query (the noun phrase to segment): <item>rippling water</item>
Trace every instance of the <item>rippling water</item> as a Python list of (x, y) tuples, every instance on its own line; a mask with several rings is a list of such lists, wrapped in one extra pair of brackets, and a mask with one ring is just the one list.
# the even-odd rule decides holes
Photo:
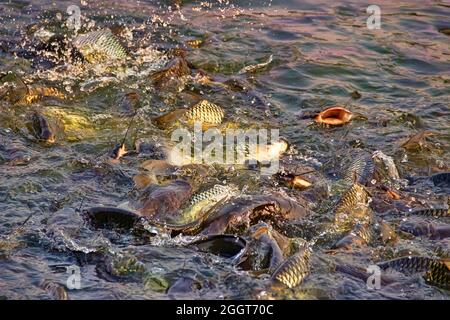
[[(8, 299), (48, 299), (50, 294), (39, 285), (45, 279), (65, 286), (68, 276), (65, 266), (81, 267), (81, 290), (68, 290), (70, 299), (169, 299), (165, 290), (181, 276), (195, 276), (201, 287), (188, 298), (221, 299), (264, 298), (266, 278), (236, 268), (225, 259), (180, 246), (182, 239), (161, 239), (151, 245), (138, 245), (132, 241), (89, 229), (75, 210), (81, 206), (118, 205), (130, 199), (134, 175), (139, 173), (140, 157), (126, 157), (115, 165), (101, 165), (101, 157), (122, 139), (130, 121), (121, 108), (120, 97), (130, 91), (138, 91), (140, 109), (129, 138), (129, 143), (139, 138), (163, 137), (168, 134), (154, 126), (149, 118), (190, 103), (189, 96), (167, 89), (157, 90), (150, 85), (147, 75), (165, 66), (168, 60), (162, 52), (175, 47), (187, 48), (187, 61), (219, 82), (235, 79), (247, 90), (231, 92), (220, 86), (189, 84), (187, 90), (222, 105), (229, 121), (250, 127), (256, 124), (278, 129), (292, 146), (291, 155), (298, 162), (321, 170), (334, 182), (355, 145), (370, 151), (379, 150), (394, 157), (402, 178), (427, 176), (450, 169), (450, 34), (450, 1), (376, 1), (381, 9), (381, 30), (369, 30), (366, 25), (367, 1), (208, 1), (204, 2), (194, 1), (81, 1), (81, 13), (98, 27), (124, 26), (133, 60), (128, 69), (81, 69), (75, 66), (56, 66), (44, 61), (38, 62), (9, 50), (20, 45), (28, 25), (54, 20), (59, 9), (62, 19), (67, 19), (66, 9), (72, 1), (0, 1), (0, 72), (14, 71), (22, 75), (27, 84), (53, 86), (67, 93), (68, 100), (47, 99), (28, 105), (13, 106), (8, 101), (0, 101), (0, 233), (5, 237), (32, 213), (22, 232), (0, 250), (0, 297)], [(449, 292), (427, 284), (418, 276), (400, 276), (398, 283), (369, 292), (364, 281), (334, 271), (336, 262), (366, 266), (379, 261), (405, 255), (433, 255), (437, 247), (449, 249), (449, 239), (403, 238), (394, 246), (370, 246), (351, 252), (342, 252), (331, 255), (317, 248), (313, 257), (311, 273), (301, 286), (276, 293), (274, 298), (381, 299), (449, 299)], [(66, 118), (65, 128), (54, 145), (49, 146), (36, 142), (26, 125), (27, 115), (33, 108)], [(270, 190), (297, 197), (302, 194), (251, 174), (209, 175), (202, 183), (216, 183), (226, 179), (257, 193)], [(304, 116), (334, 105), (344, 105), (359, 117), (344, 127), (320, 128)], [(112, 279), (100, 273), (104, 250), (135, 259), (144, 272)], [(436, 206), (448, 203), (448, 191), (412, 185), (401, 190), (416, 200), (406, 206)], [(421, 130), (431, 130), (436, 134), (429, 138), (427, 147), (417, 151), (406, 151), (400, 147), (403, 140)], [(243, 67), (266, 61), (273, 54), (273, 62), (253, 73), (238, 74)], [(186, 40), (203, 40), (199, 49), (186, 46)], [(406, 218), (387, 218), (394, 226)], [(26, 160), (19, 163), (11, 161), (15, 154)], [(358, 100), (351, 97), (355, 90), (362, 96)]]

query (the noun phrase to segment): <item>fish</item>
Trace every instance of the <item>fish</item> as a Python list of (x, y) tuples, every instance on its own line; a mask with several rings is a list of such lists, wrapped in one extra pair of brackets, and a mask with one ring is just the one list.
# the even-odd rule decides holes
[(431, 216), (434, 217), (450, 217), (450, 208), (428, 208), (424, 209), (418, 209), (408, 212), (409, 215)]
[(41, 281), (40, 288), (46, 291), (53, 299), (58, 300), (70, 300), (67, 292), (64, 287), (61, 284), (47, 280)]
[(305, 246), (301, 247), (299, 251), (287, 259), (272, 273), (271, 278), (271, 282), (277, 282), (281, 283), (285, 285), (289, 288), (293, 288), (299, 285), (309, 273), (310, 269), (310, 262), (311, 250), (306, 244)]
[(382, 168), (384, 172), (385, 172), (387, 177), (395, 181), (396, 181), (400, 180), (400, 176), (396, 166), (393, 158), (389, 156), (388, 156), (381, 151), (377, 150), (378, 151), (373, 152), (372, 156), (373, 160), (377, 163), (383, 164), (384, 168)]
[(382, 220), (381, 220), (378, 225), (379, 225), (378, 228), (380, 232), (380, 237), (383, 244), (394, 244), (398, 241), (398, 237), (394, 229), (386, 222)]
[(202, 100), (193, 106), (188, 109), (184, 115), (188, 121), (193, 122), (200, 122), (215, 125), (221, 124), (224, 117), (225, 113), (223, 109), (217, 105), (206, 100)]
[(411, 149), (420, 148), (426, 146), (426, 138), (437, 134), (427, 130), (423, 130), (412, 136), (405, 142), (401, 145), (401, 147), (407, 150)]
[(367, 206), (369, 199), (369, 194), (366, 190), (364, 186), (356, 182), (346, 191), (339, 201), (334, 211), (334, 224), (336, 229), (344, 231), (352, 228), (356, 222), (363, 222), (367, 223), (371, 221), (372, 216), (367, 214), (368, 210)]
[(267, 61), (258, 64), (252, 65), (250, 65), (243, 68), (238, 72), (238, 74), (242, 74), (252, 72), (254, 72), (267, 66), (273, 61), (273, 55), (270, 55)]
[(390, 268), (403, 273), (424, 273), (424, 279), (431, 284), (446, 288), (450, 288), (450, 259), (446, 259), (432, 258), (420, 256), (409, 256), (407, 257), (402, 257), (383, 262), (377, 264), (382, 270), (386, 270)]
[(94, 31), (87, 33), (78, 35), (73, 42), (74, 47), (82, 54), (84, 59), (90, 63), (100, 63), (109, 62), (112, 60), (124, 60), (128, 58), (128, 53), (124, 47), (110, 30), (100, 30), (98, 31)]
[(269, 274), (275, 271), (277, 267), (281, 265), (285, 259), (283, 252), (285, 252), (289, 249), (290, 245), (289, 239), (280, 234), (273, 229), (272, 226), (264, 222), (260, 222), (250, 228), (250, 237), (252, 240), (253, 246), (243, 266), (248, 265), (252, 270), (259, 269), (263, 266), (263, 263), (267, 263), (266, 256), (269, 256), (268, 267)]
[(367, 185), (374, 173), (375, 165), (370, 154), (359, 153), (346, 169), (344, 175), (343, 180), (350, 184), (356, 181), (358, 183), (362, 185)]
[(32, 127), (35, 135), (37, 139), (53, 144), (56, 140), (55, 130), (54, 129), (46, 117), (41, 113), (37, 111), (35, 111), (32, 115), (31, 119), (32, 121)]
[(221, 124), (223, 120), (225, 113), (223, 109), (219, 106), (206, 100), (201, 100), (201, 101), (186, 109), (178, 109), (157, 117), (152, 120), (160, 127), (166, 127), (171, 125), (179, 121), (185, 121), (189, 123), (195, 123), (199, 122), (202, 124), (202, 128), (205, 126), (213, 126)]
[(446, 224), (442, 225), (435, 224), (424, 221), (404, 221), (399, 225), (399, 230), (403, 232), (409, 233), (417, 237), (421, 237), (424, 236), (428, 237), (433, 240), (445, 239), (450, 237), (450, 225)]
[(183, 219), (190, 221), (198, 218), (201, 213), (207, 210), (216, 204), (221, 200), (237, 194), (238, 190), (236, 186), (232, 185), (224, 185), (216, 184), (211, 188), (199, 193), (193, 195), (189, 201), (189, 205), (183, 212)]
[(430, 179), (434, 184), (436, 186), (441, 187), (445, 187), (450, 188), (450, 172), (441, 172), (443, 173), (438, 173), (431, 176)]
[(158, 87), (162, 87), (166, 84), (170, 84), (170, 80), (177, 80), (182, 78), (191, 74), (191, 69), (190, 69), (187, 61), (182, 57), (174, 57), (163, 69), (153, 73), (150, 77), (154, 85)]
[(12, 72), (10, 72), (5, 74), (0, 77), (0, 99), (4, 99), (8, 101), (13, 104), (24, 102), (29, 93), (29, 89), (20, 76)]
[(331, 107), (321, 112), (315, 117), (315, 121), (320, 124), (327, 125), (331, 125), (338, 126), (343, 125), (347, 123), (353, 118), (353, 113), (348, 110), (342, 107), (336, 106), (335, 107)]
[(372, 228), (370, 226), (362, 224), (357, 224), (349, 234), (340, 239), (337, 243), (333, 245), (332, 249), (344, 249), (349, 250), (355, 246), (361, 246), (366, 245), (373, 241), (374, 237), (374, 233)]

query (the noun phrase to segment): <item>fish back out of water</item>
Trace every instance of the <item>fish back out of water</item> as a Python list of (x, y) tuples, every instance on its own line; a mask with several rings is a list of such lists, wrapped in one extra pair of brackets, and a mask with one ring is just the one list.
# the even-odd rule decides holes
[(434, 184), (435, 186), (444, 187), (450, 187), (450, 172), (444, 172), (442, 173), (438, 173), (431, 176), (430, 179)]
[(450, 267), (449, 269), (450, 262), (450, 258), (445, 261), (441, 261), (440, 263), (432, 263), (429, 268), (429, 269), (424, 276), (424, 279), (431, 284), (433, 284), (446, 289), (450, 289)]
[(221, 124), (224, 116), (224, 110), (217, 105), (206, 100), (203, 100), (191, 107), (186, 111), (185, 116), (188, 121), (195, 122), (199, 122), (216, 125)]
[(296, 253), (284, 261), (273, 273), (271, 277), (272, 281), (280, 282), (290, 288), (293, 288), (299, 285), (308, 274), (310, 269), (309, 265), (311, 252), (307, 244)]
[(125, 49), (116, 37), (112, 33), (110, 30), (101, 30), (99, 31), (94, 31), (77, 36), (74, 40), (73, 44), (76, 48), (83, 56), (85, 60), (91, 63), (102, 62), (107, 62), (110, 60), (123, 60), (127, 58), (128, 54)]
[(34, 112), (32, 116), (32, 124), (34, 133), (36, 137), (40, 140), (50, 143), (54, 143), (56, 140), (56, 136), (51, 124), (45, 116), (38, 112)]
[(373, 175), (375, 167), (372, 159), (371, 155), (367, 154), (358, 154), (355, 159), (351, 162), (349, 166), (346, 170), (343, 178), (346, 182), (350, 184), (354, 182), (358, 182), (360, 184), (365, 185), (369, 182)]
[[(382, 165), (381, 171), (390, 179), (395, 181), (400, 180), (400, 176), (396, 166), (393, 158), (389, 156), (388, 156), (381, 151), (377, 150), (372, 155), (373, 160)], [(377, 168), (378, 169), (378, 165)]]
[(339, 229), (345, 228), (343, 229), (351, 228), (352, 224), (352, 221), (356, 220), (362, 222), (367, 218), (372, 218), (367, 213), (368, 208), (366, 207), (369, 199), (369, 195), (364, 186), (358, 183), (354, 183), (344, 194), (337, 204), (335, 211), (335, 226)]
[(411, 273), (423, 272), (428, 271), (431, 265), (436, 264), (442, 263), (440, 259), (436, 259), (427, 257), (417, 256), (405, 256), (407, 257), (402, 257), (383, 262), (377, 264), (383, 271), (390, 268), (400, 272)]
[(405, 273), (421, 273), (425, 272), (424, 279), (431, 284), (446, 288), (450, 288), (450, 259), (444, 259), (433, 258), (425, 257), (413, 256), (411, 257), (402, 257), (377, 264), (381, 269), (385, 270), (389, 268)]
[(427, 209), (419, 209), (409, 212), (410, 215), (433, 216), (431, 217), (450, 217), (450, 208), (431, 208)]
[(193, 196), (189, 203), (191, 207), (192, 206), (195, 205), (202, 201), (207, 200), (219, 199), (219, 200), (227, 195), (235, 188), (231, 186), (222, 185), (216, 184), (218, 185), (215, 185), (211, 188), (203, 192), (197, 194)]
[(237, 187), (230, 185), (220, 185), (218, 184), (207, 190), (200, 193), (195, 194), (189, 201), (189, 206), (185, 210), (183, 214), (184, 218), (190, 221), (197, 219), (202, 212), (204, 212), (222, 200), (232, 195), (237, 193)]
[(10, 103), (14, 104), (21, 101), (28, 95), (29, 91), (28, 87), (21, 78), (16, 74), (11, 72), (5, 74), (0, 77), (0, 99), (7, 99)]
[(58, 300), (70, 300), (67, 292), (64, 287), (58, 283), (47, 280), (45, 280), (40, 284), (40, 288), (41, 288), (47, 292), (53, 299)]

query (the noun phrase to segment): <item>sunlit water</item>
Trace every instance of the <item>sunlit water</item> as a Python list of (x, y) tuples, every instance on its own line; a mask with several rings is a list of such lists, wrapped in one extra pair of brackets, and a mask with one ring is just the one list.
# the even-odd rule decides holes
[[(102, 159), (124, 135), (131, 117), (123, 117), (119, 102), (121, 94), (136, 90), (140, 95), (140, 109), (128, 143), (138, 138), (165, 137), (167, 133), (155, 127), (150, 118), (181, 106), (190, 105), (185, 95), (152, 88), (147, 76), (167, 63), (164, 50), (180, 46), (187, 49), (187, 60), (219, 82), (236, 79), (247, 88), (242, 92), (234, 92), (219, 86), (202, 86), (194, 81), (185, 89), (223, 106), (228, 122), (276, 128), (292, 144), (291, 156), (302, 164), (322, 169), (331, 181), (336, 179), (353, 146), (357, 145), (371, 151), (379, 150), (394, 157), (402, 177), (417, 177), (450, 170), (450, 36), (439, 30), (450, 27), (450, 1), (378, 1), (381, 11), (381, 30), (367, 29), (367, 3), (363, 1), (216, 1), (134, 1), (117, 1), (0, 1), (0, 37), (3, 43), (20, 43), (27, 25), (43, 21), (46, 12), (62, 11), (61, 19), (67, 19), (66, 8), (73, 3), (80, 6), (82, 15), (102, 28), (123, 23), (134, 36), (128, 39), (133, 59), (125, 69), (104, 70), (99, 67), (85, 69), (75, 66), (31, 65), (30, 59), (15, 57), (5, 49), (0, 52), (0, 72), (15, 71), (23, 75), (27, 83), (54, 86), (66, 92), (70, 98), (65, 100), (48, 99), (29, 105), (12, 106), (6, 101), (0, 101), (0, 233), (5, 237), (32, 213), (21, 234), (13, 239), (11, 248), (0, 248), (0, 297), (8, 299), (49, 299), (49, 295), (39, 284), (45, 279), (66, 286), (68, 277), (65, 266), (75, 265), (81, 268), (81, 289), (68, 290), (70, 299), (168, 299), (165, 290), (181, 276), (194, 276), (201, 287), (186, 298), (218, 299), (265, 298), (273, 293), (265, 292), (267, 276), (256, 276), (235, 267), (227, 260), (180, 246), (182, 240), (159, 239), (141, 246), (128, 239), (110, 240), (116, 236), (88, 229), (76, 211), (80, 206), (117, 205), (128, 201), (141, 159), (129, 156), (114, 165), (102, 165)], [(353, 252), (330, 255), (316, 247), (310, 276), (297, 288), (276, 293), (275, 298), (380, 299), (448, 299), (448, 292), (427, 284), (418, 276), (400, 276), (397, 284), (369, 291), (363, 281), (334, 271), (334, 264), (339, 262), (366, 267), (375, 262), (409, 254), (433, 256), (437, 246), (449, 250), (449, 240), (403, 239), (394, 247), (366, 247)], [(64, 111), (80, 120), (73, 126), (68, 125), (55, 145), (47, 146), (35, 141), (26, 126), (26, 114), (35, 107), (53, 115)], [(303, 115), (335, 105), (344, 105), (356, 114), (363, 115), (342, 128), (319, 128)], [(251, 175), (252, 182), (243, 174), (208, 176), (203, 183), (216, 183), (227, 179), (255, 193), (270, 189), (298, 197), (301, 193)], [(106, 259), (130, 255), (138, 260), (142, 271), (115, 278), (105, 276), (101, 271)], [(428, 206), (447, 204), (448, 192), (412, 186), (404, 189)], [(429, 148), (407, 153), (400, 146), (402, 141), (420, 130), (431, 130), (437, 134), (429, 138)], [(255, 73), (239, 74), (243, 67), (267, 61), (273, 54), (273, 62)], [(16, 166), (8, 160), (13, 148), (30, 160)], [(200, 48), (185, 47), (185, 41), (203, 39)], [(395, 226), (403, 218), (387, 217)], [(361, 93), (361, 99), (350, 98), (353, 91)]]

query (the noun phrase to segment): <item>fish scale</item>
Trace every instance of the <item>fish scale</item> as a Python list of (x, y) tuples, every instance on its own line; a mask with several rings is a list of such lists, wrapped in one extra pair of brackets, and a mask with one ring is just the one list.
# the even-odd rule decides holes
[(344, 194), (337, 204), (335, 211), (335, 227), (340, 228), (342, 227), (350, 221), (350, 214), (352, 214), (359, 205), (367, 205), (369, 199), (369, 195), (365, 189), (362, 185), (358, 183), (354, 183)]
[(434, 217), (450, 217), (450, 208), (429, 208), (427, 209), (419, 209), (408, 212), (408, 214), (413, 215), (431, 216)]
[(358, 154), (355, 160), (352, 161), (346, 170), (343, 179), (348, 183), (352, 183), (356, 181), (357, 182), (365, 186), (370, 180), (374, 173), (375, 167), (373, 160), (371, 155), (367, 154)]
[(429, 270), (430, 266), (435, 265), (442, 263), (441, 259), (437, 259), (425, 257), (417, 256), (409, 256), (407, 257), (402, 257), (387, 261), (377, 264), (381, 269), (385, 270), (389, 268), (402, 272), (423, 272)]
[(100, 31), (95, 31), (80, 35), (74, 40), (73, 44), (81, 53), (87, 61), (92, 63), (97, 62), (105, 62), (111, 59), (126, 59), (128, 55), (125, 49), (111, 31), (107, 30)]
[(223, 196), (227, 195), (230, 191), (232, 189), (228, 186), (220, 185), (214, 185), (213, 187), (203, 192), (197, 194), (193, 196), (189, 203), (191, 207), (192, 206), (195, 205), (202, 201), (211, 199), (216, 197)]
[(425, 272), (424, 279), (431, 284), (439, 286), (447, 289), (450, 288), (450, 271), (449, 267), (450, 261), (449, 259), (443, 259), (415, 256), (414, 256), (412, 257), (403, 257), (376, 264), (382, 269), (385, 270), (391, 268), (400, 272), (409, 273), (420, 273)]
[(185, 116), (187, 120), (203, 122), (211, 124), (221, 124), (224, 116), (224, 110), (220, 107), (206, 100), (202, 100), (202, 101), (193, 106), (186, 111)]
[(272, 280), (275, 280), (284, 284), (289, 288), (293, 288), (300, 284), (303, 280), (309, 273), (309, 260), (311, 253), (309, 248), (302, 248), (300, 251), (290, 257), (281, 264), (273, 273), (271, 277)]
[(437, 173), (430, 177), (430, 180), (436, 185), (434, 186), (445, 187), (450, 187), (450, 172), (443, 172), (441, 173)]

